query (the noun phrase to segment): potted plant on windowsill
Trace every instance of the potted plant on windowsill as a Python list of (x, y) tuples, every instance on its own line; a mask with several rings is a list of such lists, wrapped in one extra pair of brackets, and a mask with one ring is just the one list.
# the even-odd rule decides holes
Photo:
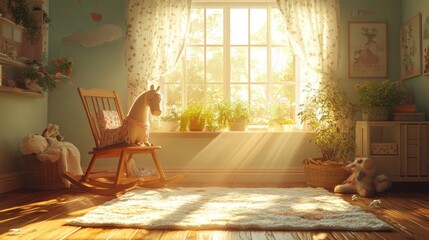
[(340, 183), (349, 176), (344, 167), (349, 161), (353, 159), (356, 147), (354, 137), (354, 118), (356, 111), (355, 105), (348, 100), (345, 93), (332, 83), (324, 80), (320, 85), (318, 89), (315, 89), (308, 84), (306, 93), (310, 95), (307, 100), (303, 105), (298, 115), (302, 121), (312, 132), (309, 140), (315, 144), (323, 156), (315, 158), (308, 158), (303, 161), (304, 169), (307, 176), (307, 185), (315, 187), (323, 187), (332, 190), (334, 186)]
[(290, 117), (293, 115), (293, 105), (286, 100), (282, 100), (276, 102), (270, 106), (269, 114), (270, 118), (268, 123), (269, 129), (278, 130), (290, 130), (292, 125), (296, 122)]
[(382, 121), (389, 120), (393, 111), (393, 107), (403, 101), (405, 96), (405, 92), (401, 88), (399, 83), (394, 81), (386, 80), (381, 81), (373, 80), (367, 80), (360, 84), (355, 85), (358, 97), (358, 104), (362, 113), (363, 120), (367, 120)]
[(246, 103), (239, 100), (233, 102), (225, 101), (217, 105), (218, 117), (218, 123), (220, 127), (228, 127), (230, 131), (246, 131), (250, 117), (250, 112)]
[(161, 118), (161, 120), (164, 130), (169, 131), (175, 131), (178, 129), (180, 117), (181, 114), (179, 109), (174, 105), (171, 105), (167, 107), (166, 111), (162, 113)]
[(201, 131), (204, 129), (206, 122), (206, 110), (204, 106), (198, 103), (191, 103), (186, 106), (182, 113), (180, 117), (180, 130), (183, 131)]

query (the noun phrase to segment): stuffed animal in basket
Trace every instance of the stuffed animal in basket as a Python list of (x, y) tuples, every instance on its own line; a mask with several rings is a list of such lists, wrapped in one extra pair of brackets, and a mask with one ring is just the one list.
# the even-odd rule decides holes
[(53, 162), (59, 159), (61, 153), (60, 149), (56, 148), (52, 148), (54, 142), (56, 142), (56, 138), (48, 139), (40, 135), (36, 135), (30, 134), (22, 140), (20, 147), (21, 153), (24, 155), (28, 155), (33, 154), (37, 155), (37, 158), (43, 162), (49, 161)]
[(44, 136), (30, 134), (24, 138), (21, 143), (20, 148), (21, 151), (23, 155), (38, 154), (45, 152), (49, 145)]
[(46, 138), (49, 141), (47, 142), (63, 141), (64, 139), (61, 135), (59, 131), (59, 126), (54, 124), (48, 123), (47, 127), (45, 129), (42, 134), (42, 136)]
[(385, 175), (380, 175), (376, 176), (375, 171), (375, 165), (372, 159), (361, 156), (357, 156), (354, 161), (346, 166), (347, 169), (352, 172), (350, 176), (346, 179), (344, 183), (335, 187), (333, 192), (340, 193), (357, 193), (363, 197), (368, 197), (372, 196), (376, 193), (380, 193), (386, 190), (391, 187), (391, 183), (390, 183)]
[(49, 161), (54, 162), (60, 158), (60, 153), (61, 153), (60, 149), (52, 147), (55, 143), (64, 139), (60, 134), (58, 125), (49, 123), (41, 135), (37, 135), (30, 134), (22, 140), (20, 148), (23, 155), (36, 154), (39, 160), (44, 161), (42, 162)]

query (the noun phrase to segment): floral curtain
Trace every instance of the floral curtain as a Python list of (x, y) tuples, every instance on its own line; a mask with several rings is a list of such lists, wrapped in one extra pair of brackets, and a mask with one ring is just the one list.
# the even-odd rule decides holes
[(191, 0), (129, 0), (128, 9), (126, 42), (125, 45), (125, 53), (126, 65), (128, 76), (128, 107), (130, 107), (135, 98), (152, 84), (156, 85), (159, 78), (172, 70), (179, 59), (184, 47), (189, 28), (191, 9)]
[(329, 80), (332, 79), (338, 65), (340, 49), (339, 38), (339, 0), (277, 0), (277, 4), (284, 17), (286, 30), (289, 36), (290, 43), (295, 54), (309, 69), (313, 78), (320, 80), (325, 79)]

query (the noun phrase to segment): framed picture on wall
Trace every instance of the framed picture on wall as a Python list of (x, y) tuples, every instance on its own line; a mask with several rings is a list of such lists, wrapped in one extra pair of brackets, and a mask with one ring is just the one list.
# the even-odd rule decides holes
[(423, 59), (422, 57), (423, 67), (423, 75), (429, 75), (429, 14), (423, 18), (422, 21), (423, 26), (422, 27), (422, 45), (423, 51), (422, 50)]
[(349, 50), (348, 48), (349, 78), (384, 78), (388, 76), (387, 69), (388, 43), (387, 40), (387, 22), (349, 22), (348, 35), (348, 42)]
[(402, 80), (421, 75), (422, 71), (422, 66), (421, 62), (422, 58), (421, 41), (421, 14), (419, 13), (413, 17), (402, 26), (400, 30), (400, 79)]

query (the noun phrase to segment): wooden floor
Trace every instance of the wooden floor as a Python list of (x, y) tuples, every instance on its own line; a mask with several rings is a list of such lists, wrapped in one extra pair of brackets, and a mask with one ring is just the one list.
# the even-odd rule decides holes
[[(319, 239), (360, 239), (364, 240), (379, 239), (429, 239), (429, 188), (413, 190), (408, 186), (396, 187), (376, 198), (381, 200), (382, 208), (375, 209), (368, 206), (373, 199), (365, 199), (361, 198), (357, 201), (351, 201), (351, 195), (343, 195), (343, 198), (352, 204), (357, 205), (374, 214), (394, 227), (394, 231), (382, 232), (319, 231), (230, 231), (226, 230), (212, 231), (155, 231), (142, 229), (122, 228), (87, 228), (64, 225), (65, 220), (81, 215), (111, 199), (110, 197), (92, 195), (75, 189), (70, 189), (58, 191), (40, 191), (22, 190), (0, 194), (0, 239), (131, 239), (171, 239), (175, 240), (188, 239), (295, 239), (303, 240), (308, 239), (314, 240)], [(219, 184), (214, 186), (237, 187), (294, 187), (264, 184)], [(188, 187), (213, 186), (206, 184), (185, 184), (176, 185)]]

